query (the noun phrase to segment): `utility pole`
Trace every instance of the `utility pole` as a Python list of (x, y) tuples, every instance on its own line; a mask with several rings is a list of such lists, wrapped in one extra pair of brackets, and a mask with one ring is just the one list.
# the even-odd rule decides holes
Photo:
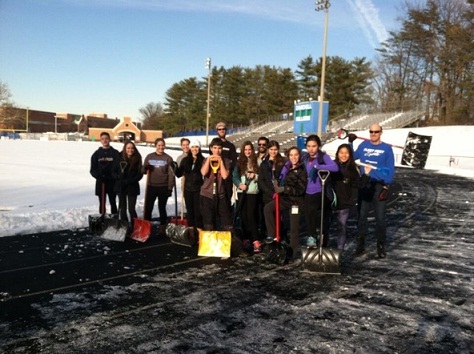
[(206, 69), (208, 69), (208, 73), (207, 94), (207, 100), (206, 121), (206, 146), (209, 146), (209, 131), (210, 111), (210, 101), (211, 75), (211, 59), (209, 56), (206, 61)]
[(323, 112), (324, 97), (325, 79), (326, 55), (328, 24), (329, 17), (328, 14), (328, 10), (330, 6), (330, 0), (319, 0), (315, 2), (316, 6), (315, 10), (319, 12), (319, 11), (324, 10), (325, 12), (324, 38), (323, 41), (322, 66), (320, 85), (319, 107), (318, 126), (318, 130), (317, 134), (321, 137), (322, 132)]

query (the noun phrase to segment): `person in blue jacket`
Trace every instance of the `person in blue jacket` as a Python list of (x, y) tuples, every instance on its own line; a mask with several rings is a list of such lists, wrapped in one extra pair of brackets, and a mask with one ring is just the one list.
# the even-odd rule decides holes
[[(381, 141), (382, 127), (378, 124), (374, 124), (369, 127), (370, 139), (364, 141), (359, 145), (354, 153), (354, 160), (360, 160), (361, 165), (360, 168), (361, 175), (366, 175), (367, 182), (359, 189), (358, 202), (359, 200), (359, 211), (358, 230), (356, 256), (363, 254), (365, 251), (365, 241), (368, 230), (368, 215), (369, 209), (373, 206), (375, 214), (376, 225), (375, 232), (377, 243), (377, 251), (379, 258), (386, 258), (385, 244), (386, 238), (386, 205), (389, 192), (389, 187), (393, 180), (395, 172), (395, 161), (392, 146)], [(358, 137), (354, 134), (349, 134), (349, 142), (351, 143)]]

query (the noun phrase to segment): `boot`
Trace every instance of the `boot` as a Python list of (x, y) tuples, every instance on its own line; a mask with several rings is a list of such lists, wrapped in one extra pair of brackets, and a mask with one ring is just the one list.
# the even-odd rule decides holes
[(377, 249), (378, 257), (380, 258), (384, 258), (386, 257), (386, 253), (385, 250), (384, 245), (381, 241), (377, 241)]
[(158, 232), (159, 237), (160, 236), (166, 236), (166, 224), (160, 224)]
[(355, 255), (356, 257), (362, 255), (365, 251), (365, 235), (361, 234), (359, 234), (357, 240), (357, 247), (355, 253)]

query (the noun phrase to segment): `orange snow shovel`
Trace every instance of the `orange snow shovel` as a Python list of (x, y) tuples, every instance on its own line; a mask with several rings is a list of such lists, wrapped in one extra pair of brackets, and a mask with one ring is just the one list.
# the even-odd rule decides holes
[(133, 224), (134, 228), (130, 238), (136, 241), (143, 242), (147, 241), (151, 233), (151, 224), (149, 220), (145, 220), (145, 210), (147, 198), (147, 192), (149, 180), (149, 170), (147, 170), (147, 177), (145, 190), (144, 203), (144, 215), (143, 219), (134, 218)]

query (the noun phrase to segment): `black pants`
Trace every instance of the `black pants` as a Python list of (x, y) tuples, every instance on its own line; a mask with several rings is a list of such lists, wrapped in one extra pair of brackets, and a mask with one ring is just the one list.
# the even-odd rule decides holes
[[(116, 199), (117, 196), (115, 192), (107, 192), (106, 194), (108, 197), (111, 208), (111, 214), (117, 214), (118, 212), (117, 206)], [(100, 195), (99, 198), (99, 213), (101, 214), (105, 214), (106, 212), (106, 202)]]
[(222, 230), (232, 230), (232, 220), (230, 212), (228, 206), (228, 204), (225, 198), (220, 198), (214, 199), (201, 196), (201, 207), (203, 223), (204, 230), (217, 230), (217, 219), (220, 218), (220, 225)]
[[(314, 194), (305, 194), (304, 201), (304, 208), (305, 216), (307, 224), (307, 228), (308, 236), (318, 237), (321, 234), (316, 231), (321, 229), (321, 206), (322, 202), (321, 197), (321, 192)], [(323, 246), (328, 246), (329, 237), (328, 232), (330, 224), (331, 213), (331, 207), (329, 202), (326, 198), (324, 202), (323, 219), (323, 225), (322, 232), (324, 235)]]
[(119, 195), (119, 199), (120, 219), (123, 220), (128, 221), (127, 212), (127, 210), (130, 216), (130, 220), (133, 221), (134, 218), (137, 218), (136, 206), (137, 196), (135, 195), (129, 195), (128, 196), (126, 192)]
[(190, 191), (184, 190), (184, 198), (186, 206), (187, 212), (187, 217), (188, 225), (194, 227), (203, 228), (203, 224), (201, 212), (200, 198), (200, 191)]
[(242, 195), (242, 193), (239, 193), (239, 202), (237, 207), (238, 213), (240, 213), (241, 222), (242, 226), (242, 230), (244, 234), (244, 239), (248, 239), (253, 242), (254, 241), (259, 240), (258, 229), (258, 213), (257, 194), (248, 194)]
[(151, 220), (154, 204), (156, 199), (158, 199), (159, 220), (161, 225), (167, 225), (167, 213), (166, 208), (168, 197), (168, 190), (167, 186), (161, 187), (147, 186), (147, 191), (145, 203), (145, 220)]

